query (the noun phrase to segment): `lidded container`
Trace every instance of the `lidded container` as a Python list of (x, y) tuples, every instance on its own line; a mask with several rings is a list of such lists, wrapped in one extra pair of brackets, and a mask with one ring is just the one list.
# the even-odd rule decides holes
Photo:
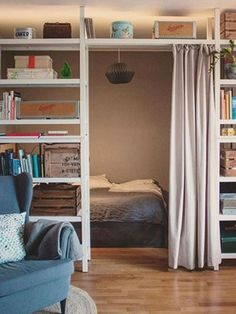
[(133, 38), (133, 27), (132, 23), (131, 23), (127, 21), (114, 21), (113, 23), (112, 21), (110, 36), (112, 38), (120, 38), (124, 39), (129, 38)]
[(14, 38), (19, 39), (31, 39), (36, 38), (36, 30), (34, 28), (30, 27), (26, 27), (22, 28), (15, 28), (14, 31)]
[(44, 55), (37, 56), (31, 55), (29, 56), (16, 56), (14, 57), (15, 61), (15, 68), (47, 68), (52, 69), (52, 60), (50, 56)]

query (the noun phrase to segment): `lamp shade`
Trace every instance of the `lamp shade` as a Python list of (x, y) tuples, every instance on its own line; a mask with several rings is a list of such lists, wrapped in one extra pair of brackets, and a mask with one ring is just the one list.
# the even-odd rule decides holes
[(115, 84), (122, 84), (129, 83), (132, 79), (134, 75), (134, 71), (133, 71), (129, 69), (128, 68), (127, 64), (122, 62), (117, 62), (119, 63), (115, 63), (109, 66), (105, 74), (110, 83)]

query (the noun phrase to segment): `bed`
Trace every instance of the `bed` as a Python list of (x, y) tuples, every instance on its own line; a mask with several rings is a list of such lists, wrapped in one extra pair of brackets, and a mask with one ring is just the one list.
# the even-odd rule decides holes
[(109, 191), (109, 188), (98, 188), (90, 190), (91, 227), (91, 247), (166, 247), (167, 225), (167, 212), (163, 197), (153, 193), (141, 192), (113, 192)]

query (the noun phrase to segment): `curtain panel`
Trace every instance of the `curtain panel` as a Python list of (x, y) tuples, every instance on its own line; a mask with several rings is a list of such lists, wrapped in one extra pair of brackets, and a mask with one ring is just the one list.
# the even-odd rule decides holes
[(211, 46), (203, 45), (173, 45), (173, 52), (174, 61), (173, 68), (172, 100), (170, 154), (170, 182), (169, 205), (169, 266), (175, 269), (181, 266), (191, 270), (208, 266), (217, 268), (221, 261), (220, 236), (218, 217), (217, 188), (217, 161), (216, 116), (214, 98), (213, 75), (209, 70)]

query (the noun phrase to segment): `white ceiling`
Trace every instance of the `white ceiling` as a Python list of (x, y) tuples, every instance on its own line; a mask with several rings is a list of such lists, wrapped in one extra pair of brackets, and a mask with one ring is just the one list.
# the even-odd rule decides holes
[[(111, 22), (115, 20), (130, 20), (134, 25), (135, 33), (135, 37), (150, 37), (153, 23), (158, 16), (167, 16), (171, 15), (178, 16), (194, 16), (195, 20), (197, 15), (199, 17), (213, 16), (213, 8), (230, 9), (236, 9), (236, 4), (235, 0), (227, 0), (223, 1), (219, 0), (89, 0), (85, 1), (73, 0), (0, 0), (1, 9), (0, 12), (0, 37), (12, 37), (14, 27), (28, 27), (32, 26), (36, 28), (38, 37), (42, 37), (42, 30), (44, 22), (69, 22), (72, 24), (73, 36), (77, 37), (79, 33), (78, 23), (79, 19), (79, 6), (84, 5), (86, 9), (86, 15), (94, 18), (96, 35), (100, 37), (105, 37), (109, 36), (109, 30)], [(205, 22), (200, 19), (199, 26), (199, 30)]]

